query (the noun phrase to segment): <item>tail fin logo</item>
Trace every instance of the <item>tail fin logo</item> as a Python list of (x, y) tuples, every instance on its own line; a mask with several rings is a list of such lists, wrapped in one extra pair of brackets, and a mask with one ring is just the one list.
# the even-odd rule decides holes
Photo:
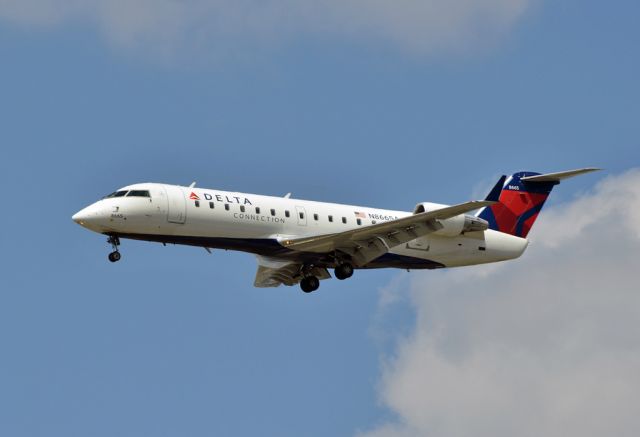
[(521, 237), (525, 239), (556, 182), (528, 182), (521, 179), (539, 173), (521, 172), (513, 175), (505, 181), (496, 204), (482, 210), (478, 216), (483, 219), (488, 221), (491, 229)]

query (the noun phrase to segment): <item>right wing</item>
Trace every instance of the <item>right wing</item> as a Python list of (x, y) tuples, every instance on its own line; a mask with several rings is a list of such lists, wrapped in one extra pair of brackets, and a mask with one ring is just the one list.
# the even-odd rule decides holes
[(415, 214), (398, 219), (333, 234), (293, 239), (285, 239), (279, 242), (285, 247), (292, 250), (304, 252), (327, 253), (335, 251), (345, 252), (351, 256), (356, 266), (362, 266), (388, 252), (390, 248), (407, 242), (436, 231), (444, 227), (437, 220), (443, 220), (481, 208), (496, 203), (492, 199), (483, 201), (472, 201), (427, 212)]

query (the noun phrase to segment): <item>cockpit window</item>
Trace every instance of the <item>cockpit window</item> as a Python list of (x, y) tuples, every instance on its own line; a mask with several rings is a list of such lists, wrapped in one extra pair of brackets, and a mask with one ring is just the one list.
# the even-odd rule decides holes
[(129, 190), (124, 190), (120, 191), (117, 191), (110, 194), (104, 197), (105, 199), (108, 198), (122, 197), (126, 195), (128, 191)]
[(128, 193), (127, 197), (143, 197), (150, 198), (150, 192), (147, 190), (132, 190)]

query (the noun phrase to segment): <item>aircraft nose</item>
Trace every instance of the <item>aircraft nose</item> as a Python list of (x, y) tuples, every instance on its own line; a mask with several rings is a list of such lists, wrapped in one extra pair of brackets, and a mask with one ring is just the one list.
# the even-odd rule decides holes
[(95, 216), (95, 213), (92, 214), (90, 210), (90, 206), (79, 211), (72, 216), (72, 220), (77, 223), (81, 225), (83, 225), (91, 220), (91, 218)]
[(85, 214), (82, 212), (85, 210), (81, 210), (73, 215), (72, 218), (73, 221), (79, 224), (85, 219)]
[(79, 211), (72, 216), (72, 220), (80, 225), (89, 229), (96, 230), (104, 225), (105, 215), (103, 209), (97, 204), (93, 204)]

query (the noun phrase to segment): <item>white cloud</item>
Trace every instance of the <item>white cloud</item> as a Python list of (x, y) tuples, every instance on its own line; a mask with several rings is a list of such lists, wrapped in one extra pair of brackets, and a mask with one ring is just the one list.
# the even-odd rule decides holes
[(621, 175), (605, 179), (593, 191), (567, 204), (543, 211), (531, 234), (535, 241), (521, 259), (496, 265), (427, 273), (415, 276), (410, 293), (418, 320), (412, 333), (399, 341), (396, 354), (389, 358), (381, 383), (380, 400), (397, 414), (397, 420), (379, 426), (363, 435), (370, 436), (552, 436), (640, 436), (640, 287), (637, 275), (640, 257), (640, 170), (633, 170)]
[(205, 48), (217, 54), (248, 46), (261, 46), (295, 39), (302, 35), (366, 41), (370, 40), (418, 54), (466, 50), (472, 47), (491, 45), (515, 24), (533, 0), (260, 0), (0, 0), (0, 19), (20, 25), (49, 27), (77, 21), (94, 23), (107, 38), (116, 45), (168, 53), (184, 49)]

